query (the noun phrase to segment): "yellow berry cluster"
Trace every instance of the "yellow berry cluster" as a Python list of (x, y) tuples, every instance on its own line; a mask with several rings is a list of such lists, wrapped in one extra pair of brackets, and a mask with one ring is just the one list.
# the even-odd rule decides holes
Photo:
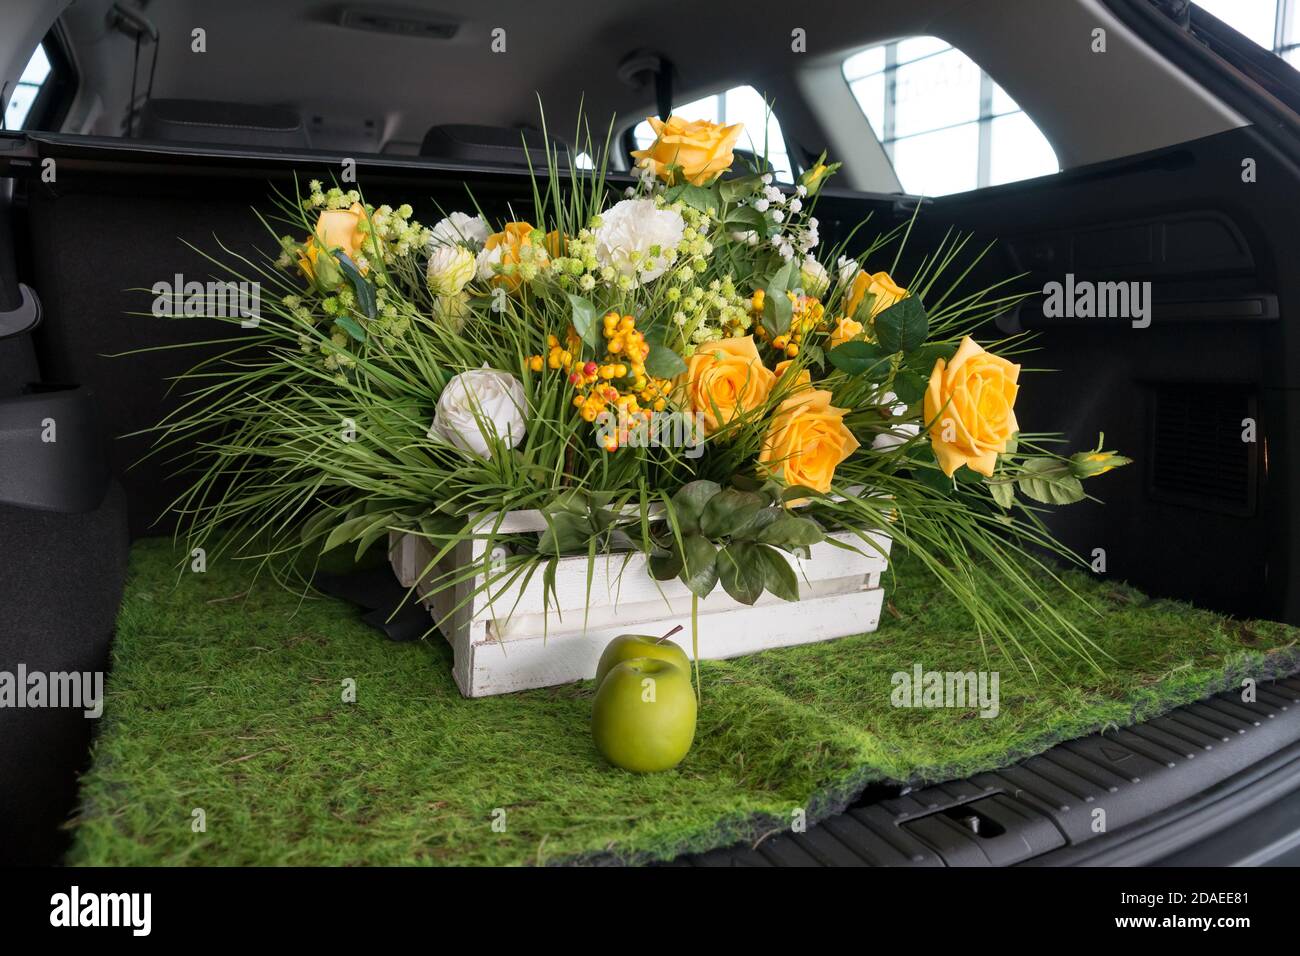
[[(539, 373), (544, 366), (565, 372), (576, 393), (572, 402), (586, 422), (594, 422), (601, 413), (607, 411), (619, 413), (621, 422), (636, 416), (649, 420), (654, 412), (664, 410), (671, 387), (670, 380), (654, 378), (647, 373), (644, 363), (651, 350), (642, 333), (635, 328), (635, 317), (611, 312), (603, 317), (604, 357), (599, 361), (581, 359), (582, 340), (570, 325), (563, 344), (553, 335), (548, 336), (548, 354), (545, 360), (538, 354), (529, 358), (529, 367)], [(605, 451), (615, 452), (626, 439), (627, 428), (622, 427), (617, 434), (609, 434), (604, 440)]]
[[(788, 359), (798, 356), (803, 340), (808, 334), (825, 330), (827, 324), (822, 303), (815, 297), (786, 292), (794, 307), (789, 331), (771, 338), (770, 344), (776, 352)], [(751, 299), (751, 308), (755, 316), (761, 316), (765, 299), (765, 290), (756, 290)], [(756, 321), (755, 334), (759, 340), (767, 341), (770, 335), (760, 321)]]

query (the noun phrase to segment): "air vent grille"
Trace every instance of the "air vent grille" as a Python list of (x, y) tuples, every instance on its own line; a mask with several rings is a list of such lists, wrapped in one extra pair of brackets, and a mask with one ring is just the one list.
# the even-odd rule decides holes
[(1254, 394), (1245, 386), (1218, 384), (1160, 384), (1154, 390), (1152, 410), (1152, 433), (1149, 491), (1154, 499), (1246, 517), (1254, 513), (1258, 435), (1255, 442), (1243, 441), (1244, 419), (1257, 420)]
[(420, 38), (444, 40), (451, 39), (457, 32), (459, 24), (448, 20), (436, 20), (403, 13), (396, 13), (378, 9), (348, 7), (340, 11), (338, 22), (342, 27)]

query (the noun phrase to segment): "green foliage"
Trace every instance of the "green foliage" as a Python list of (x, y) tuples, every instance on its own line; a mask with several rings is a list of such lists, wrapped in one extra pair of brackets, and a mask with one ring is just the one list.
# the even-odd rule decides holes
[[(1102, 676), (1078, 659), (1063, 662), (1060, 684), (1002, 670), (998, 719), (981, 719), (973, 709), (892, 707), (891, 675), (921, 662), (928, 671), (970, 671), (986, 667), (969, 614), (917, 558), (895, 550), (896, 574), (886, 576), (888, 607), (877, 632), (701, 664), (703, 701), (695, 746), (682, 765), (665, 774), (633, 775), (611, 768), (598, 756), (587, 732), (593, 689), (589, 682), (473, 700), (462, 698), (452, 679), (450, 647), (435, 632), (427, 640), (393, 644), (360, 620), (359, 610), (335, 599), (306, 599), (254, 578), (255, 563), (221, 560), (199, 575), (174, 571), (189, 552), (164, 538), (135, 543), (91, 765), (82, 778), (68, 865), (228, 866), (541, 865), (577, 860), (637, 862), (748, 841), (789, 824), (789, 807), (807, 807), (812, 825), (873, 783), (934, 783), (1004, 767), (1062, 740), (1146, 719), (1207, 694), (1300, 669), (1300, 628), (1227, 618), (1175, 602), (1153, 600), (1122, 584), (1069, 571), (1062, 585), (1024, 565), (1018, 572), (1041, 583), (1043, 600), (1089, 617), (1066, 583), (1101, 614), (1092, 623), (1114, 665)], [(506, 808), (509, 827), (484, 839), (494, 808)], [(192, 832), (188, 812), (198, 805), (207, 811), (207, 831)], [(356, 703), (340, 703), (341, 677), (356, 679)], [(701, 646), (707, 649), (711, 631), (702, 617)]]

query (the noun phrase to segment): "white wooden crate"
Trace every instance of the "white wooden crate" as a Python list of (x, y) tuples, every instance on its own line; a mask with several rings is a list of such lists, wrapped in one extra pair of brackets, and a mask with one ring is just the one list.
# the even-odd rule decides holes
[[(645, 555), (621, 553), (597, 556), (589, 592), (587, 556), (559, 558), (549, 613), (545, 610), (541, 568), (524, 584), (520, 581), (469, 597), (483, 583), (483, 575), (436, 592), (430, 582), (459, 568), (486, 565), (485, 542), (477, 539), (460, 544), (430, 573), (426, 573), (435, 551), (428, 541), (414, 534), (390, 534), (390, 562), (401, 584), (414, 590), (454, 649), (454, 677), (464, 696), (480, 697), (592, 678), (601, 653), (610, 640), (623, 633), (662, 634), (680, 623), (685, 631), (676, 638), (690, 656), (691, 594), (679, 580), (656, 581), (647, 573)], [(887, 535), (871, 533), (879, 551), (849, 532), (831, 536), (858, 549), (857, 553), (824, 542), (813, 546), (808, 560), (782, 553), (796, 570), (802, 600), (789, 603), (766, 592), (753, 607), (738, 603), (719, 587), (699, 604), (699, 652), (703, 660), (734, 657), (776, 647), (810, 643), (877, 629), (883, 598), (880, 581), (891, 542)], [(497, 535), (537, 532), (547, 527), (540, 511), (522, 511), (481, 521), (480, 530), (495, 527)]]

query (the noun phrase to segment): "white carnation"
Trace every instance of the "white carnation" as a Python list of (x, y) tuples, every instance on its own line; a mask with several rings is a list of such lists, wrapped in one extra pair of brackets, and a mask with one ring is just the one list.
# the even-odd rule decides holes
[(511, 374), (485, 367), (458, 374), (446, 386), (438, 401), (433, 421), (427, 433), (429, 439), (444, 442), (483, 457), (491, 457), (491, 441), (498, 438), (506, 447), (513, 448), (520, 444), (526, 436), (526, 396), (521, 382)]
[(474, 279), (476, 274), (476, 266), (474, 254), (461, 246), (441, 244), (434, 247), (430, 255), (426, 270), (426, 277), (429, 288), (437, 296), (457, 296), (467, 283)]
[(482, 246), (489, 236), (490, 232), (486, 222), (479, 216), (472, 216), (459, 212), (452, 212), (449, 216), (441, 220), (433, 227), (429, 240), (429, 245), (431, 250), (441, 245), (471, 244), (475, 246)]
[[(620, 274), (643, 283), (652, 281), (664, 273), (672, 264), (670, 254), (682, 240), (686, 224), (680, 214), (670, 209), (659, 209), (651, 199), (628, 199), (619, 202), (600, 216), (600, 225), (594, 232), (596, 258), (601, 265), (613, 267)], [(657, 246), (657, 255), (650, 254)]]

